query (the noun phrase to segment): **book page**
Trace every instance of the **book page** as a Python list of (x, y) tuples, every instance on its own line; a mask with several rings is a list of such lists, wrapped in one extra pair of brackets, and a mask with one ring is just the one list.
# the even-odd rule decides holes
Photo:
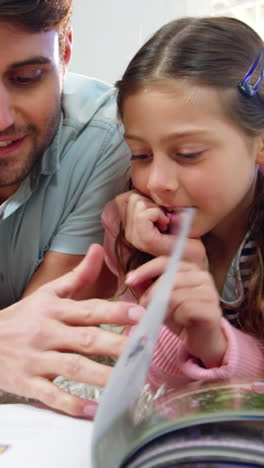
[[(107, 453), (107, 468), (117, 468), (118, 462), (127, 450), (128, 441), (132, 438), (131, 432), (132, 428), (127, 424), (126, 414), (139, 398), (144, 386), (153, 351), (159, 335), (160, 328), (164, 320), (171, 291), (174, 284), (175, 276), (189, 231), (193, 215), (193, 209), (185, 209), (183, 220), (178, 230), (176, 242), (166, 270), (161, 277), (159, 285), (154, 291), (152, 299), (145, 312), (140, 322), (135, 328), (128, 342), (126, 349), (118, 360), (102, 398), (96, 416), (94, 429), (92, 449), (94, 467), (105, 468), (105, 457)], [(118, 450), (109, 452), (111, 445), (115, 443), (118, 439)]]
[(0, 407), (0, 468), (71, 468), (75, 467), (82, 468), (92, 468), (90, 455), (92, 430), (93, 424), (91, 421), (75, 418), (54, 412), (54, 411), (25, 404), (2, 404)]
[[(198, 461), (202, 455), (206, 460), (213, 452), (214, 460), (225, 456), (225, 461), (264, 460), (264, 381), (252, 379), (239, 381), (198, 382), (188, 383), (185, 377), (179, 377), (177, 390), (160, 387), (154, 394), (145, 382), (155, 345), (165, 316), (172, 285), (188, 234), (192, 216), (190, 212), (186, 214), (178, 233), (177, 240), (168, 265), (139, 324), (135, 328), (126, 348), (116, 364), (109, 382), (105, 390), (96, 416), (92, 444), (92, 459), (94, 468), (144, 467), (169, 466), (177, 460)], [(142, 451), (143, 464), (137, 464), (137, 453)], [(210, 423), (218, 433), (219, 440), (211, 434)], [(246, 430), (240, 431), (246, 421), (250, 421), (247, 435)], [(153, 464), (157, 460), (166, 460), (167, 465)], [(129, 458), (135, 456), (135, 464), (126, 464)], [(205, 433), (197, 429), (199, 425), (204, 425)], [(232, 425), (234, 432), (228, 432), (228, 427)], [(174, 459), (166, 458), (170, 451)], [(150, 461), (145, 464), (145, 455)], [(147, 454), (143, 451), (147, 446)]]

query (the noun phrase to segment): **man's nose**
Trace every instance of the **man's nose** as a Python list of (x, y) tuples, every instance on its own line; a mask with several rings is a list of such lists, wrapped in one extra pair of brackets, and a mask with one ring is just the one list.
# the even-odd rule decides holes
[(14, 124), (13, 110), (12, 109), (11, 98), (7, 90), (2, 86), (0, 86), (0, 132), (5, 130)]

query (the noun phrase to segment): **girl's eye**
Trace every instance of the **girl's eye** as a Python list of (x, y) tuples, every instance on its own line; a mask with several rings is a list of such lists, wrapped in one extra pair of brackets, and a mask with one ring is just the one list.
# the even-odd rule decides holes
[(176, 153), (176, 156), (187, 159), (194, 159), (199, 157), (202, 153), (201, 150), (200, 152), (186, 153)]
[(142, 154), (134, 155), (134, 153), (131, 157), (131, 161), (136, 160), (143, 160), (148, 158), (152, 156), (149, 154)]
[(42, 74), (42, 70), (38, 68), (31, 68), (33, 69), (28, 69), (16, 71), (12, 71), (9, 76), (10, 80), (15, 84), (20, 85), (30, 84), (35, 82), (39, 80), (41, 78)]

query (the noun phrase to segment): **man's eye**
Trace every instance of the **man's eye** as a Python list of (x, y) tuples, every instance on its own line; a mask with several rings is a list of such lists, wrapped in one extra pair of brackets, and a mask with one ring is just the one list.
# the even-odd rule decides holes
[(137, 155), (132, 155), (131, 158), (132, 162), (134, 160), (143, 160), (148, 158), (152, 156), (149, 154), (139, 154)]
[(35, 78), (29, 77), (15, 76), (17, 77), (13, 77), (13, 81), (20, 84), (20, 83), (22, 84), (26, 84), (31, 82), (35, 80), (33, 79)]
[(42, 69), (33, 69), (31, 70), (27, 70), (20, 72), (11, 72), (10, 76), (10, 80), (14, 83), (19, 85), (20, 84), (29, 84), (33, 83), (37, 81), (41, 78), (42, 73)]

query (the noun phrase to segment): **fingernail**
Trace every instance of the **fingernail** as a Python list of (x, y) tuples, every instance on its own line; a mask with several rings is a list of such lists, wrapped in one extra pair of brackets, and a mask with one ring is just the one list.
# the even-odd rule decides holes
[(145, 311), (144, 307), (136, 306), (131, 308), (128, 311), (128, 316), (131, 320), (138, 321), (141, 319)]
[(137, 275), (134, 272), (130, 272), (126, 277), (125, 282), (127, 285), (131, 285), (135, 283), (137, 279)]
[(83, 414), (85, 417), (93, 419), (95, 416), (98, 405), (96, 402), (92, 401), (91, 402), (85, 405), (83, 409)]

